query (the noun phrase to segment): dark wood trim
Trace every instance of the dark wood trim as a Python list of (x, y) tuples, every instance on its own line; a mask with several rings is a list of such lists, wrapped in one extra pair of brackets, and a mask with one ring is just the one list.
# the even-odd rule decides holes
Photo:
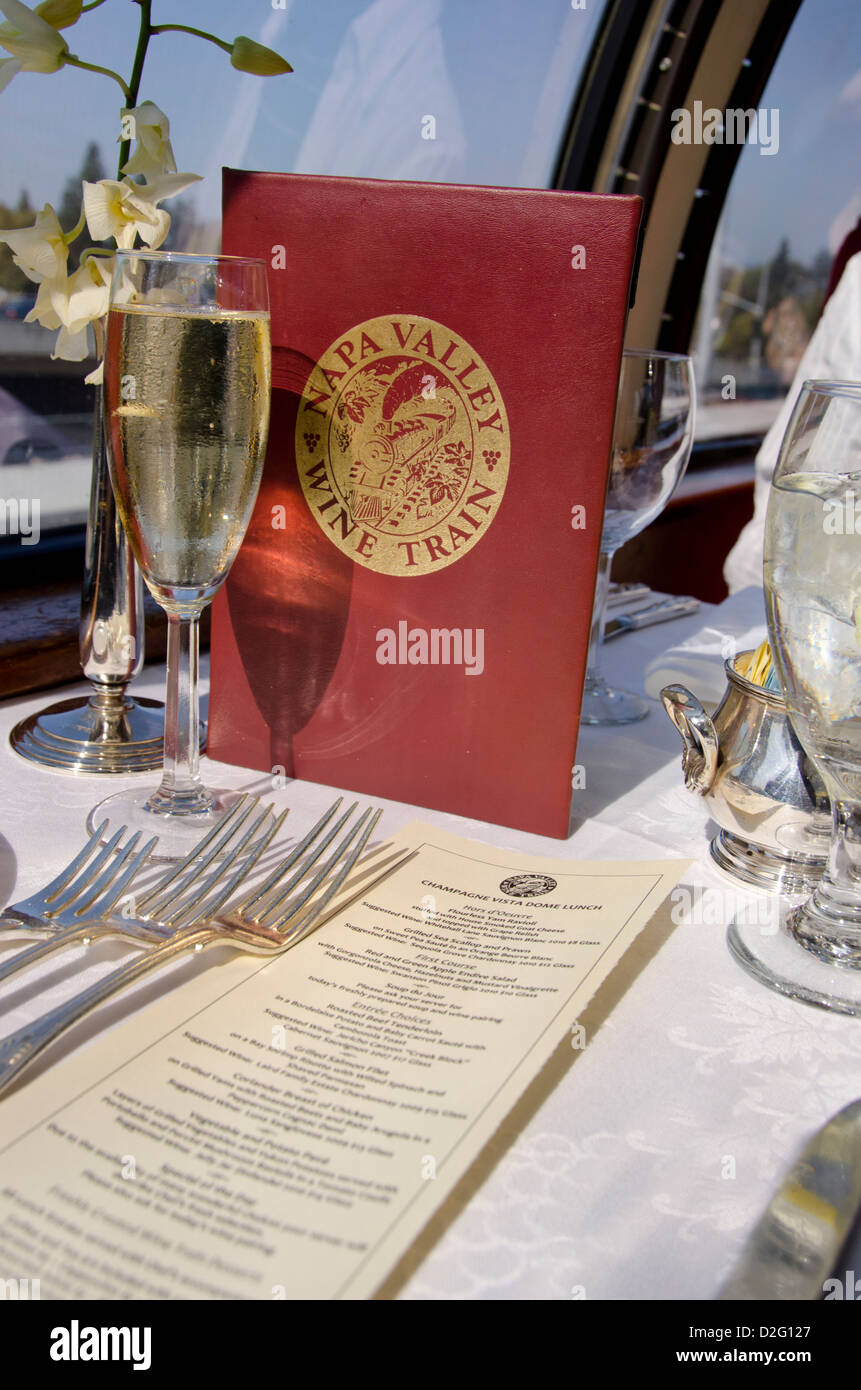
[[(78, 648), (78, 630), (81, 582), (50, 581), (34, 589), (24, 589), (4, 594), (0, 611), (0, 696), (5, 698), (76, 681), (82, 679)], [(166, 625), (157, 613), (147, 612), (146, 657), (151, 660), (164, 659)]]
[[(80, 572), (75, 579), (53, 579), (33, 587), (8, 590), (0, 598), (0, 698), (8, 698), (82, 680), (78, 648), (78, 632), (81, 586)], [(145, 661), (159, 663), (166, 659), (166, 619), (164, 613), (147, 594), (145, 609)], [(209, 644), (209, 612), (207, 608), (201, 621), (201, 646), (205, 651)]]
[(593, 191), (608, 131), (612, 125), (622, 88), (639, 44), (643, 25), (643, 0), (609, 0), (605, 8), (569, 114), (551, 181), (551, 188), (573, 191)]

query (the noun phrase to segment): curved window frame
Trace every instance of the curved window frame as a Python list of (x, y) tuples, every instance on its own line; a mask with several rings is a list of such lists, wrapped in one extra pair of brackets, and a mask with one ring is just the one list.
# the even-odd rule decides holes
[[(670, 351), (689, 351), (709, 255), (732, 178), (745, 145), (727, 143), (698, 148), (671, 144), (671, 112), (699, 102), (724, 109), (757, 109), (784, 42), (803, 0), (749, 0), (743, 8), (729, 0), (654, 0), (648, 7), (625, 0), (610, 0), (577, 94), (555, 171), (555, 188), (640, 195), (644, 201), (639, 277), (628, 328), (628, 344)], [(695, 443), (690, 468), (751, 461), (761, 442), (762, 435), (735, 435)]]

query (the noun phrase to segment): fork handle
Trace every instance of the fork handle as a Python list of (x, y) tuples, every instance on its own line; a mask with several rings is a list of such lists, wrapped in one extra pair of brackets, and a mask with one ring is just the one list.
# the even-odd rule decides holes
[(53, 1010), (0, 1040), (0, 1094), (50, 1044), (100, 1004), (191, 948), (200, 949), (217, 940), (224, 942), (224, 936), (207, 928), (191, 929), (150, 950), (115, 970)]
[(76, 926), (40, 941), (13, 956), (9, 961), (0, 966), (0, 984), (22, 970), (36, 964), (56, 951), (96, 935), (106, 935), (105, 931), (91, 927)]

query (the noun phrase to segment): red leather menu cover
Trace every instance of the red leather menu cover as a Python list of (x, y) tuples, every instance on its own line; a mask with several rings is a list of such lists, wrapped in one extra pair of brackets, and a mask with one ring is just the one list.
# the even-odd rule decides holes
[(568, 835), (571, 788), (622, 341), (641, 203), (635, 198), (224, 170), (223, 252), (263, 257), (268, 264), (272, 312), (273, 396), (269, 447), (259, 499), (241, 551), (213, 607), (208, 752), (214, 758), (562, 838)]

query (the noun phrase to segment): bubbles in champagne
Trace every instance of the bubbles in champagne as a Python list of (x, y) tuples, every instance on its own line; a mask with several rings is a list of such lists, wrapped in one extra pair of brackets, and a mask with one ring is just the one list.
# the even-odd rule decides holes
[(258, 489), (266, 442), (270, 401), (269, 328), (267, 315), (229, 311), (180, 312), (146, 306), (130, 306), (110, 310), (105, 380), (106, 414), (117, 503), (135, 555), (153, 595), (171, 612), (199, 605), (212, 595), (226, 576), (243, 536)]

